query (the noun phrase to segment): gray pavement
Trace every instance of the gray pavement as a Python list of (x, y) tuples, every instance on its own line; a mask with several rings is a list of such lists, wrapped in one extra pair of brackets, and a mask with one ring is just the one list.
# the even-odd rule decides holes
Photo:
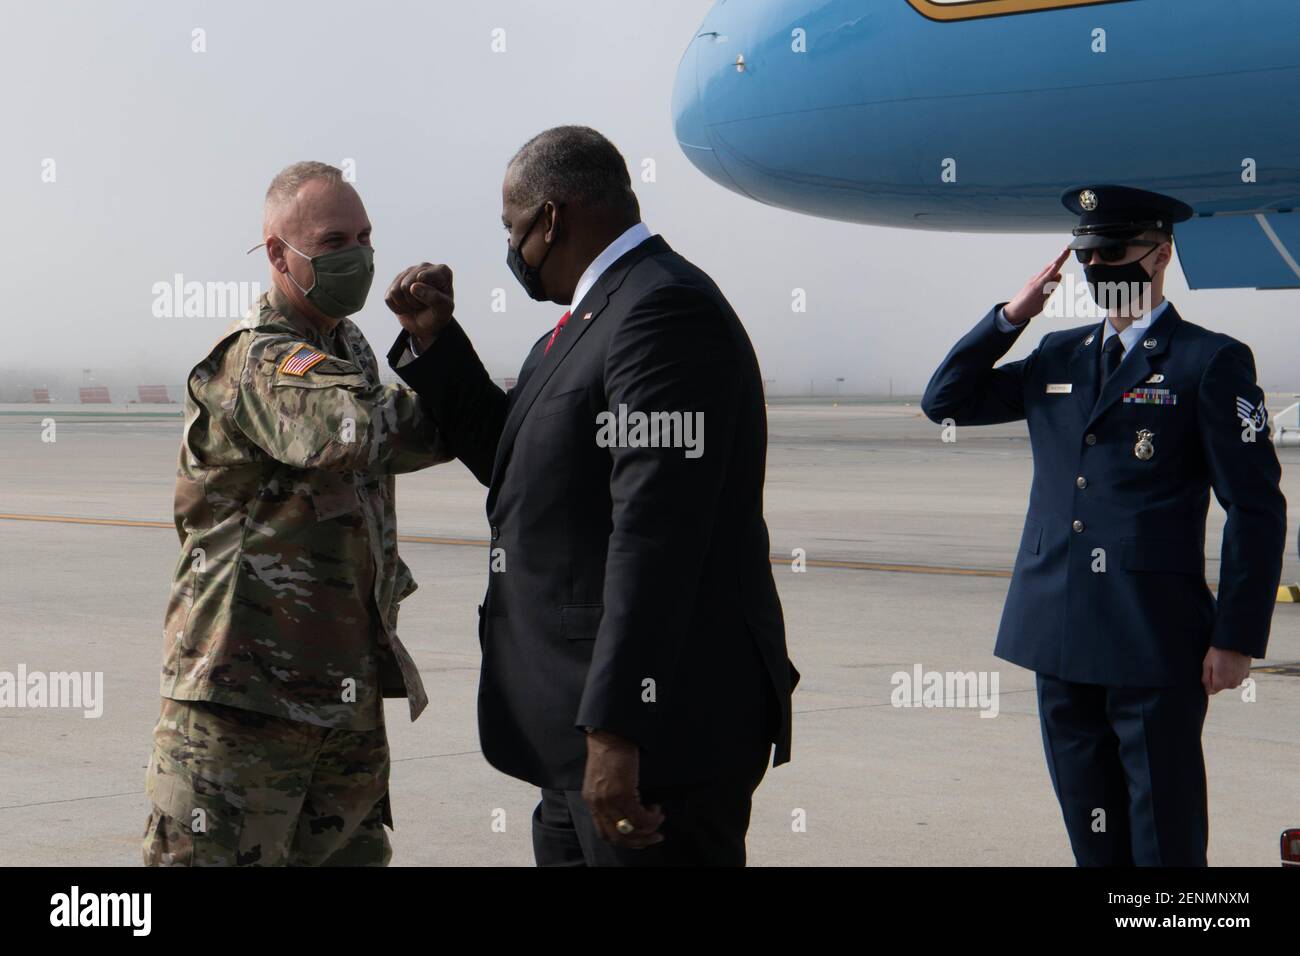
[[(812, 566), (804, 574), (776, 564), (792, 654), (804, 677), (795, 697), (795, 761), (769, 773), (757, 796), (749, 844), (753, 865), (1067, 865), (1072, 862), (1042, 757), (1031, 674), (995, 659), (990, 651), (1008, 581), (1004, 577), (922, 572), (926, 569), (1009, 570), (1019, 536), (1030, 475), (1028, 439), (1022, 425), (964, 430), (948, 445), (914, 407), (899, 403), (773, 403), (766, 507), (775, 554), (802, 548), (813, 561), (913, 567), (902, 572)], [(68, 710), (0, 710), (0, 864), (137, 865), (146, 809), (142, 786), (156, 702), (162, 614), (178, 543), (170, 526), (172, 482), (180, 423), (173, 408), (104, 408), (0, 406), (0, 581), (0, 669), (103, 671), (107, 704), (99, 720)], [(486, 553), (475, 544), (407, 543), (401, 549), (422, 586), (403, 605), (402, 636), (423, 671), (432, 704), (413, 726), (401, 702), (390, 703), (396, 865), (530, 865), (529, 821), (536, 792), (488, 767), (478, 750), (474, 702), (477, 677), (475, 610), (486, 581)], [(1259, 673), (1257, 702), (1222, 693), (1212, 700), (1205, 738), (1210, 777), (1212, 864), (1276, 865), (1278, 831), (1300, 823), (1300, 677)], [(458, 462), (399, 479), (398, 514), (403, 534), (464, 539), (484, 538), (483, 490)], [(920, 663), (926, 670), (997, 671), (1000, 682), (1000, 714), (985, 720), (973, 709), (907, 709), (890, 706), (891, 675)], [(1277, 605), (1268, 663), (1300, 662), (1300, 605)], [(1285, 491), (1300, 492), (1300, 449), (1282, 449)], [(1217, 577), (1222, 512), (1212, 504), (1207, 566)], [(41, 442), (41, 419), (56, 420), (57, 442)], [(1300, 579), (1292, 544), (1283, 579)], [(63, 516), (75, 522), (16, 520), (13, 516)], [(505, 833), (492, 830), (498, 810), (505, 812)]]

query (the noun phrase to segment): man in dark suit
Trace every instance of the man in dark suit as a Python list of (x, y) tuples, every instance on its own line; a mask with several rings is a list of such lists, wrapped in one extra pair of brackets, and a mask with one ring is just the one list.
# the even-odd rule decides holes
[(483, 655), (479, 700), (480, 733), (484, 754), (497, 769), (543, 788), (532, 826), (539, 865), (743, 864), (751, 800), (776, 744), (775, 764), (789, 760), (792, 686), (798, 677), (787, 657), (782, 614), (770, 567), (768, 533), (761, 513), (766, 447), (765, 407), (758, 364), (743, 326), (713, 281), (644, 227), (622, 155), (601, 134), (583, 127), (558, 127), (529, 140), (509, 163), (502, 190), (508, 264), (532, 299), (571, 304), (557, 325), (535, 341), (510, 392), (494, 386), (453, 313), (451, 272), (428, 262), (401, 273), (386, 298), (404, 328), (388, 358), (400, 376), (418, 392), (451, 449), (486, 487), (491, 540), (489, 582), (478, 625)]
[[(1238, 686), (1249, 674), (1251, 658), (1265, 656), (1285, 540), (1285, 502), (1279, 488), (1280, 471), (1250, 350), (1232, 337), (1185, 322), (1163, 296), (1164, 271), (1172, 257), (1173, 224), (1193, 214), (1189, 206), (1168, 197), (1125, 187), (1098, 186), (1066, 193), (1064, 204), (1081, 218), (1071, 245), (1010, 302), (995, 307), (952, 350), (927, 386), (922, 405), (931, 420), (969, 426), (1027, 419), (1035, 465), (1029, 509), (996, 644), (997, 656), (1036, 671), (1041, 725), (1048, 766), (1079, 865), (1205, 865), (1209, 820), (1201, 736), (1209, 694)], [(1109, 315), (1101, 324), (1047, 334), (1028, 358), (994, 367), (1054, 291), (1070, 248), (1084, 265), (1089, 291)], [(1204, 576), (1205, 525), (1211, 489), (1226, 512), (1217, 603)]]

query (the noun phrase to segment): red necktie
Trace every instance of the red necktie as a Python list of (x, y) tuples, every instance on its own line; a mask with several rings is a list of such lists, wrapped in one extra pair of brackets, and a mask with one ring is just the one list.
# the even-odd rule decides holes
[(544, 350), (544, 355), (546, 355), (569, 318), (571, 314), (571, 311), (566, 311), (559, 321), (552, 334)]

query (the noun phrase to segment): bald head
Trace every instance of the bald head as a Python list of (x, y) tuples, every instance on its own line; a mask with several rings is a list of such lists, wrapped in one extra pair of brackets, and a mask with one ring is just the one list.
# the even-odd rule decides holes
[(328, 164), (312, 161), (305, 161), (290, 165), (276, 175), (267, 190), (264, 207), (264, 236), (283, 235), (283, 230), (318, 219), (326, 212), (335, 212), (341, 210), (323, 210), (323, 205), (350, 206), (364, 210), (355, 189), (345, 181), (341, 170)]

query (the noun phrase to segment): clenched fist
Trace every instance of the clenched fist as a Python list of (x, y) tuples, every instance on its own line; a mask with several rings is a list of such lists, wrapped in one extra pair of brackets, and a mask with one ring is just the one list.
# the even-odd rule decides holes
[(454, 305), (452, 269), (445, 265), (425, 262), (402, 271), (391, 283), (385, 296), (385, 302), (396, 315), (401, 325), (415, 341), (421, 352), (430, 347), (438, 334), (452, 320)]

